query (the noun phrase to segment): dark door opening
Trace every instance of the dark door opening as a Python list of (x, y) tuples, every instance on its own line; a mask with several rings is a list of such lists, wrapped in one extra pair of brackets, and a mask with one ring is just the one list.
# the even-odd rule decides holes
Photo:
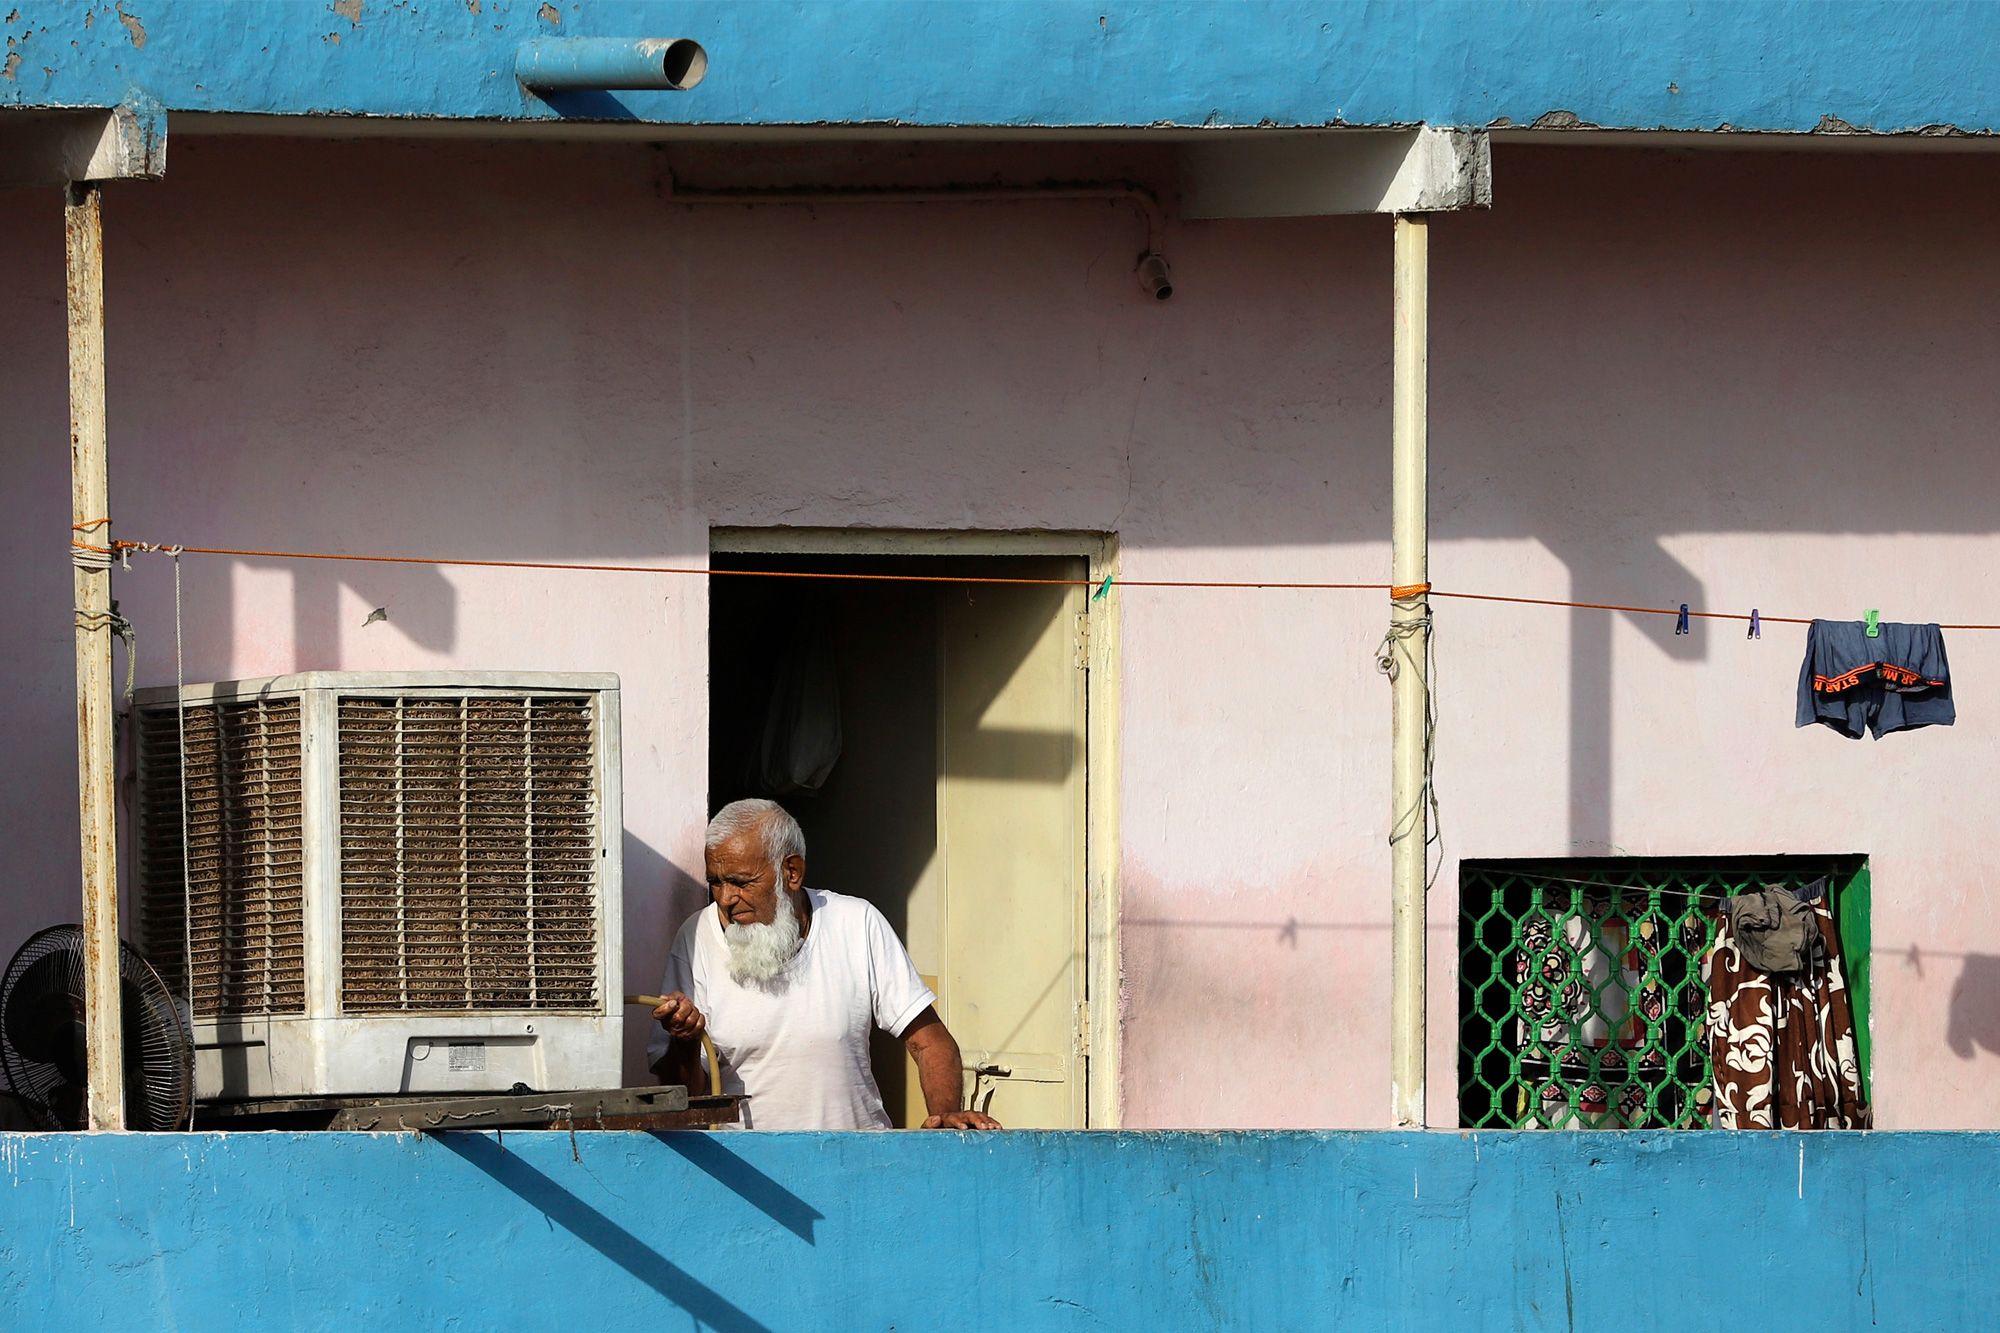
[[(711, 567), (736, 572), (711, 580), (709, 809), (752, 795), (776, 799), (798, 818), (807, 837), (809, 885), (863, 898), (877, 906), (906, 945), (966, 1052), (968, 1093), (989, 1096), (1002, 1122), (1081, 1124), (1081, 1070), (1069, 1068), (1081, 1003), (1082, 665), (1074, 646), (1081, 587), (923, 583), (909, 575), (1082, 580), (1083, 561), (1065, 557), (824, 556), (716, 553)], [(873, 1064), (894, 1123), (914, 1123), (923, 1106), (901, 1043), (877, 1033)], [(815, 767), (828, 751), (826, 708), (837, 697), (838, 755), (822, 776)], [(898, 579), (754, 577), (753, 572), (895, 575)]]

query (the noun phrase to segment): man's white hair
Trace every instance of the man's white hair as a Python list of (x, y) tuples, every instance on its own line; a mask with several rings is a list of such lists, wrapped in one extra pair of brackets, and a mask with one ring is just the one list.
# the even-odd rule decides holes
[(795, 818), (773, 800), (744, 799), (726, 805), (708, 824), (704, 850), (711, 850), (742, 835), (756, 833), (776, 879), (774, 921), (761, 924), (726, 923), (723, 928), (729, 956), (728, 973), (739, 985), (754, 985), (768, 989), (782, 987), (785, 968), (798, 951), (801, 937), (800, 922), (784, 882), (783, 863), (789, 856), (805, 857), (806, 846), (803, 833)]
[(751, 798), (731, 802), (716, 813), (707, 826), (704, 849), (711, 851), (743, 834), (754, 832), (760, 834), (763, 848), (774, 870), (781, 870), (784, 861), (791, 856), (806, 857), (806, 844), (802, 829), (794, 817), (774, 800)]

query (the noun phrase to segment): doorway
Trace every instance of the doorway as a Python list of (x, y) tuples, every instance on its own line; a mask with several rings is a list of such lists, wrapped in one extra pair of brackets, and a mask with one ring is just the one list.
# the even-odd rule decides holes
[[(795, 814), (806, 833), (810, 884), (873, 902), (904, 942), (963, 1051), (967, 1100), (1014, 1128), (1074, 1128), (1103, 1121), (1090, 1107), (1089, 920), (1090, 725), (1089, 558), (1081, 553), (912, 554), (801, 549), (797, 533), (738, 533), (716, 544), (710, 588), (710, 811), (743, 796), (770, 796)], [(895, 1124), (920, 1124), (925, 1113), (913, 1066), (898, 1041), (877, 1033), (874, 1070)], [(937, 582), (924, 579), (1045, 579), (1048, 583)], [(761, 573), (873, 577), (756, 577)], [(950, 552), (949, 537), (923, 544)]]

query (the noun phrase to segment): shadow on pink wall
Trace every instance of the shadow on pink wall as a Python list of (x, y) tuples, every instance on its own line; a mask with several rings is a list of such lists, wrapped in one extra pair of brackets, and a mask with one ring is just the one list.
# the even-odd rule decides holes
[(1946, 1042), (1954, 1054), (1964, 1060), (1973, 1060), (1980, 1050), (2000, 1056), (2000, 956), (1980, 953), (1966, 953), (1960, 975), (1951, 992)]

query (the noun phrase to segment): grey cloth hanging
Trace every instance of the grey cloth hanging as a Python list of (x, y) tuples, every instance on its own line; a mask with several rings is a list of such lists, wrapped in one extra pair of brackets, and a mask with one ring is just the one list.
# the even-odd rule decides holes
[(769, 797), (800, 791), (815, 792), (829, 779), (843, 748), (836, 663), (831, 635), (827, 627), (817, 626), (808, 633), (794, 637), (785, 649), (767, 706), (753, 781), (759, 794)]
[(1796, 891), (1770, 884), (1754, 892), (1727, 898), (1723, 904), (1734, 932), (1736, 944), (1744, 962), (1761, 973), (1782, 975), (1806, 972), (1825, 951), (1813, 906), (1824, 890), (1825, 880), (1818, 880)]

